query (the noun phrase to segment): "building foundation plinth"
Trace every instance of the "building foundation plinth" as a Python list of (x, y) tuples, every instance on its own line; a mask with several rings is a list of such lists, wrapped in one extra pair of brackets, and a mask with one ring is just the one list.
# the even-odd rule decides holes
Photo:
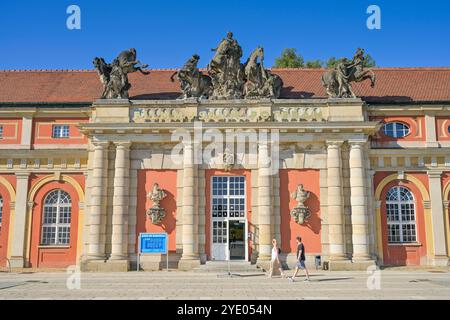
[(434, 256), (431, 260), (431, 265), (436, 266), (450, 266), (450, 261), (449, 257), (445, 256)]
[(198, 257), (182, 257), (179, 262), (178, 265), (178, 269), (182, 271), (187, 271), (191, 270), (200, 266), (200, 258)]

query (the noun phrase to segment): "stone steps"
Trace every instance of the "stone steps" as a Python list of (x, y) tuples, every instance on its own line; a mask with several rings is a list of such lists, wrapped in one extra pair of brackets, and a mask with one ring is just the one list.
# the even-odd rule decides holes
[(264, 272), (254, 264), (246, 261), (229, 261), (231, 262), (223, 261), (207, 261), (206, 263), (201, 265), (193, 270), (195, 272), (204, 272), (209, 273), (207, 272), (220, 273), (225, 273), (229, 271), (232, 273), (259, 273)]

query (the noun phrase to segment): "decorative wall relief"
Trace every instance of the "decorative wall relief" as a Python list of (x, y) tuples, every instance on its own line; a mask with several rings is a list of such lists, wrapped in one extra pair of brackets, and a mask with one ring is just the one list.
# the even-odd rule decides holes
[(322, 114), (322, 111), (320, 107), (280, 107), (279, 110), (273, 112), (275, 121), (280, 122), (316, 121), (324, 121), (326, 120)]
[(164, 190), (160, 188), (158, 183), (154, 183), (152, 190), (149, 194), (148, 192), (147, 198), (153, 201), (153, 206), (146, 211), (146, 214), (150, 217), (153, 224), (160, 224), (164, 218), (166, 214), (165, 209), (160, 207), (160, 201), (162, 201), (167, 195)]
[(199, 111), (199, 120), (206, 122), (262, 122), (270, 120), (270, 113), (268, 112), (262, 111), (258, 108), (208, 108), (210, 109)]
[(194, 120), (196, 116), (196, 114), (188, 111), (183, 108), (140, 108), (135, 110), (134, 109), (133, 121), (137, 123), (149, 122), (158, 123), (181, 122), (190, 122)]
[(226, 148), (223, 155), (223, 163), (225, 171), (230, 171), (233, 167), (235, 163), (235, 157), (234, 153), (231, 152), (229, 148)]
[(310, 210), (305, 204), (304, 202), (309, 198), (310, 194), (310, 192), (304, 190), (304, 188), (303, 184), (299, 184), (297, 188), (291, 195), (292, 199), (298, 201), (297, 205), (291, 210), (291, 216), (294, 217), (296, 223), (301, 224), (305, 224), (303, 223), (307, 222), (311, 215)]

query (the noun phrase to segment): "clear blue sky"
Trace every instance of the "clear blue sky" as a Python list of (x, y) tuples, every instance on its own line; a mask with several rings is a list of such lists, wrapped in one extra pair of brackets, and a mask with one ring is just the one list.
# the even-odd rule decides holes
[[(91, 69), (93, 56), (102, 56), (111, 61), (121, 50), (136, 47), (139, 59), (153, 68), (175, 68), (180, 66), (194, 53), (201, 55), (200, 66), (205, 66), (212, 57), (211, 48), (216, 46), (230, 29), (244, 49), (243, 61), (257, 45), (265, 47), (266, 66), (271, 66), (283, 48), (293, 47), (307, 59), (326, 59), (331, 56), (352, 56), (357, 47), (363, 47), (371, 54), (380, 66), (392, 67), (407, 66), (450, 66), (450, 0), (369, 0), (300, 0), (278, 1), (232, 0), (227, 1), (211, 0), (181, 1), (169, 0), (136, 1), (132, 0), (115, 1), (108, 0), (46, 0), (24, 1), (0, 0), (0, 69)], [(366, 9), (371, 4), (380, 5), (382, 12), (382, 30), (369, 30), (366, 26)], [(66, 9), (71, 3), (81, 7), (81, 30), (67, 30), (66, 25)]]

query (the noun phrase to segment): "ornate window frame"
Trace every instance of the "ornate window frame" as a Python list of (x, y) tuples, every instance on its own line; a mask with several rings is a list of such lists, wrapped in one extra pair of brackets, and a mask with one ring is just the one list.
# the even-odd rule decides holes
[(43, 213), (41, 231), (41, 240), (40, 242), (42, 246), (66, 246), (70, 244), (71, 219), (72, 209), (72, 201), (69, 193), (61, 189), (56, 189), (49, 192), (45, 197), (43, 203)]
[(388, 228), (388, 244), (417, 243), (417, 212), (413, 193), (408, 189), (402, 186), (395, 186), (390, 188), (386, 194), (386, 216)]

